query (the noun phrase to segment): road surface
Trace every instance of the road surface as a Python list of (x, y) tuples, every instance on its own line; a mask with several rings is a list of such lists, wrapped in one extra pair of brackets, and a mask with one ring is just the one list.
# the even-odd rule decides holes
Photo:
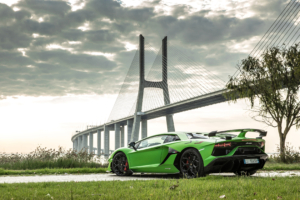
[[(70, 174), (58, 175), (46, 175), (24, 176), (0, 176), (0, 183), (18, 183), (41, 182), (70, 182), (72, 181), (77, 182), (100, 181), (112, 181), (116, 180), (120, 181), (139, 180), (146, 180), (178, 178), (180, 177), (177, 175), (169, 175), (147, 174), (135, 174), (131, 176), (126, 177), (122, 177), (106, 173), (108, 174), (90, 174), (74, 175)], [(285, 171), (283, 172), (260, 172), (253, 175), (253, 176), (264, 177), (273, 177), (278, 176), (276, 177), (295, 176), (300, 176), (300, 171)], [(217, 174), (211, 174), (209, 175), (222, 176), (236, 176), (232, 173), (221, 173)]]

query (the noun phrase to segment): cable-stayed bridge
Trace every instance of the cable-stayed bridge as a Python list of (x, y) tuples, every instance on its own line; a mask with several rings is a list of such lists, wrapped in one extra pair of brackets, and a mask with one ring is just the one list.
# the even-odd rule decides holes
[[(113, 149), (110, 148), (110, 140), (113, 139), (109, 131), (114, 131), (115, 149), (124, 146), (131, 141), (135, 141), (148, 136), (147, 127), (147, 121), (159, 117), (165, 117), (168, 132), (175, 132), (175, 126), (173, 118), (173, 114), (226, 101), (223, 95), (227, 90), (225, 88), (226, 83), (217, 76), (197, 63), (193, 62), (184, 52), (176, 51), (172, 51), (176, 46), (169, 42), (166, 36), (162, 41), (161, 50), (157, 50), (149, 44), (145, 43), (145, 39), (141, 34), (139, 37), (139, 48), (136, 52), (113, 108), (108, 119), (107, 123), (78, 132), (72, 136), (73, 148), (78, 151), (86, 149), (93, 153), (94, 134), (97, 134), (97, 154), (108, 156)], [(249, 55), (259, 58), (264, 51), (273, 46), (289, 46), (299, 42), (300, 5), (298, 1), (291, 0)], [(104, 148), (101, 147), (101, 134), (104, 133)], [(234, 76), (239, 76), (239, 69)], [(127, 136), (127, 141), (125, 141), (125, 133)], [(151, 63), (151, 67), (146, 67)]]

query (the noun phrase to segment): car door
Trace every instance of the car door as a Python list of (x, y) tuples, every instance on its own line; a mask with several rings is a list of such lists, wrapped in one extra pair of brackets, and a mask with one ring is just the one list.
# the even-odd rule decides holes
[(164, 143), (165, 136), (155, 136), (141, 141), (136, 151), (132, 151), (129, 155), (130, 163), (131, 168), (140, 167), (151, 165), (154, 167), (159, 165), (161, 160), (161, 155), (162, 147), (163, 141)]

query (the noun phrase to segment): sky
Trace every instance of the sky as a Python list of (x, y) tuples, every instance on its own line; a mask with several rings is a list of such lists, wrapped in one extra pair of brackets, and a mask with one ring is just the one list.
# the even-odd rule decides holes
[[(138, 46), (138, 35), (143, 34), (150, 45), (157, 47), (165, 35), (167, 39), (207, 70), (212, 72), (226, 82), (229, 76), (234, 74), (238, 62), (247, 56), (283, 9), (287, 2), (286, 0), (261, 1), (249, 0), (188, 0), (183, 2), (176, 0), (74, 0), (70, 1), (38, 0), (0, 0), (0, 110), (1, 128), (0, 152), (30, 152), (40, 145), (47, 148), (72, 147), (71, 136), (78, 130), (83, 130), (89, 125), (98, 125), (106, 122)], [(250, 117), (249, 104), (244, 100), (240, 100), (235, 104), (222, 103), (173, 115), (177, 131), (208, 131), (250, 127), (268, 130), (266, 152), (275, 152), (279, 142), (277, 130), (255, 121)], [(165, 118), (158, 118), (148, 121), (148, 135), (165, 132), (166, 128)], [(300, 139), (299, 131), (292, 129), (287, 138), (292, 145), (298, 147)]]

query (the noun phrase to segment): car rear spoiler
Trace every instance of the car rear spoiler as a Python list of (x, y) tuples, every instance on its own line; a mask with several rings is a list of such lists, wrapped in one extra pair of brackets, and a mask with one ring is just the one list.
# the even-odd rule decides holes
[(267, 134), (267, 131), (262, 130), (260, 129), (256, 129), (247, 128), (243, 129), (237, 129), (222, 131), (216, 132), (218, 131), (213, 131), (214, 134), (222, 133), (235, 132), (240, 132), (238, 136), (236, 137), (245, 137), (246, 133), (249, 132), (258, 132), (260, 134), (258, 138), (257, 136), (257, 139), (262, 139), (263, 136), (264, 138)]

